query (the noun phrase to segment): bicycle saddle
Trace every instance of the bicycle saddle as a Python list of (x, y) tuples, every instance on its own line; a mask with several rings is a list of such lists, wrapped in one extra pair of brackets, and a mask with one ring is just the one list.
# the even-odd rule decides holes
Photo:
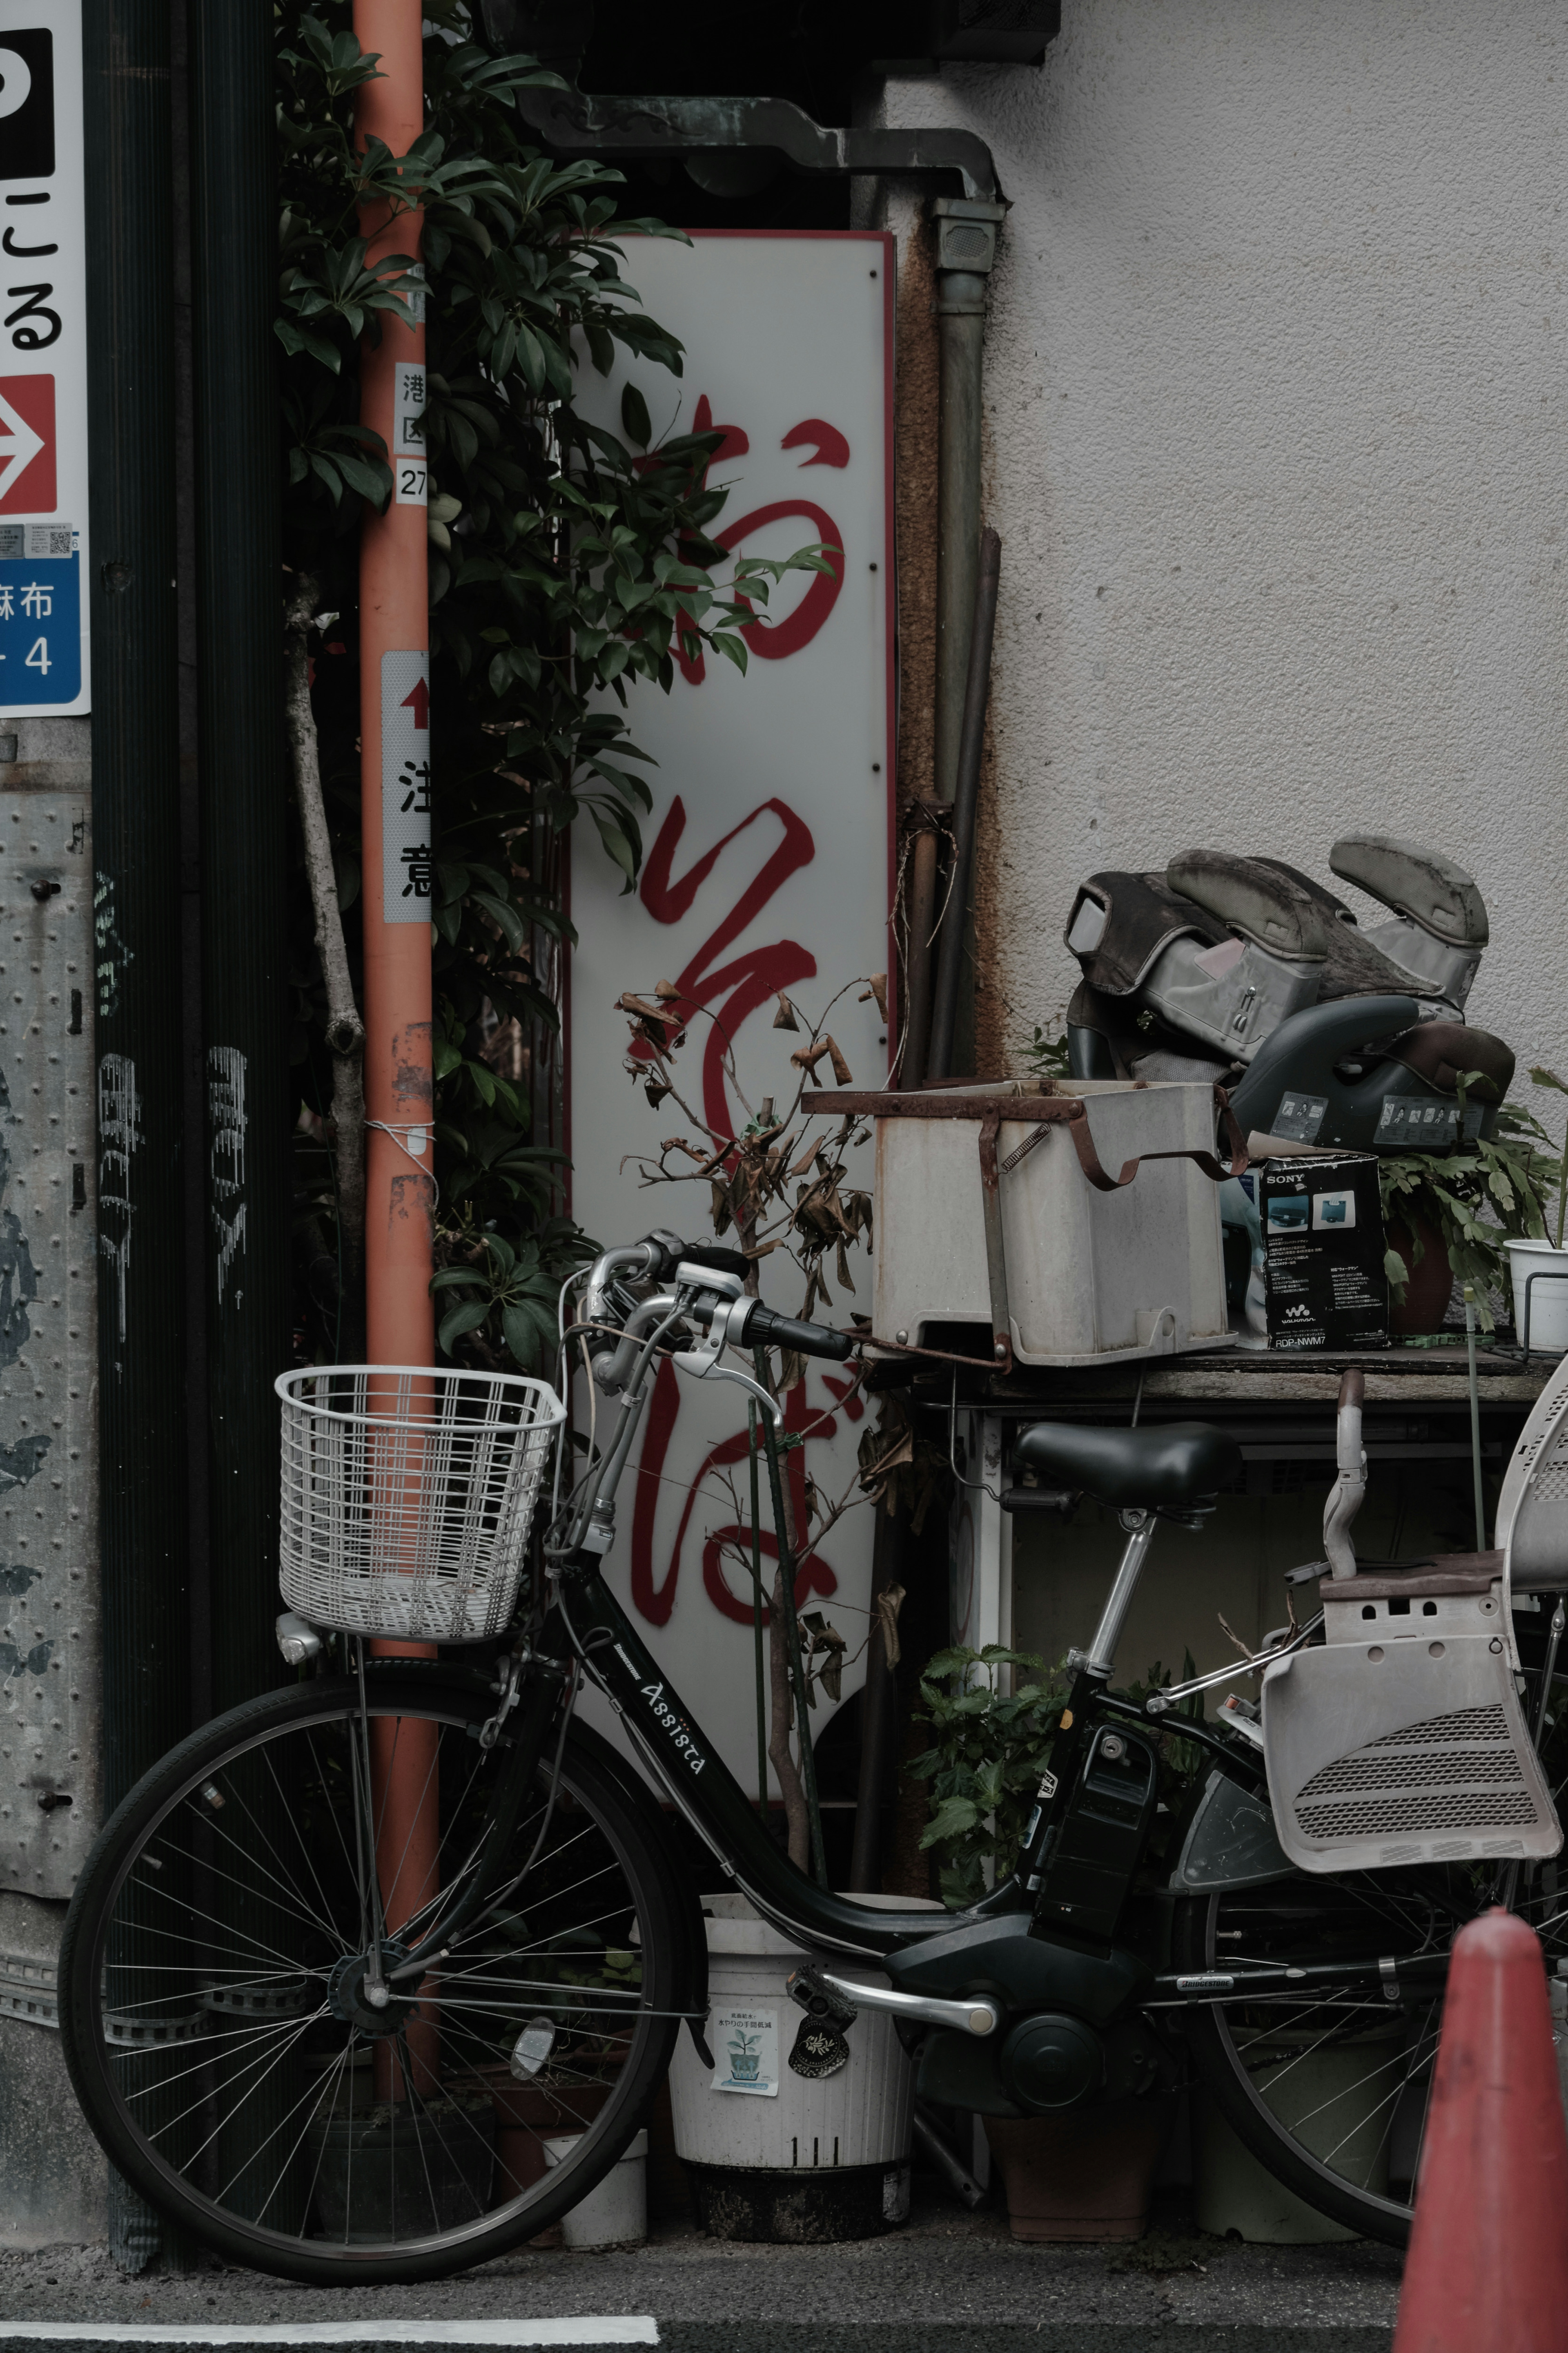
[(1119, 1507), (1189, 1506), (1216, 1493), (1239, 1474), (1243, 1460), (1237, 1445), (1215, 1427), (1196, 1422), (1151, 1425), (1143, 1428), (1099, 1428), (1043, 1422), (1023, 1430), (1014, 1445), (1014, 1461), (1069, 1487), (1079, 1488), (1097, 1500)]

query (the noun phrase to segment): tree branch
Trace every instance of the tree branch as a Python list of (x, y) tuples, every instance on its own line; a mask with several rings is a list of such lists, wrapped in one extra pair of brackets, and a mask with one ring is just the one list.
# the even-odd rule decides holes
[(328, 998), (327, 1041), (332, 1054), (332, 1098), (338, 1220), (342, 1256), (343, 1346), (350, 1361), (362, 1356), (365, 1236), (365, 1141), (363, 1053), (365, 1032), (353, 994), (321, 784), (318, 739), (311, 702), (308, 636), (319, 602), (319, 584), (312, 575), (300, 575), (285, 612), (285, 722), (304, 839), (317, 944)]

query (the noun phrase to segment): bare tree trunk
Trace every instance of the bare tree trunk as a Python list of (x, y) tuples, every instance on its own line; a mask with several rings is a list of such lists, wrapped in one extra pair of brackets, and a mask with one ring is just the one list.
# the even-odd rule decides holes
[(354, 999), (321, 779), (318, 740), (310, 698), (308, 633), (320, 596), (315, 578), (301, 575), (285, 616), (285, 713), (315, 920), (315, 936), (328, 997), (327, 1039), (333, 1057), (332, 1105), (345, 1352), (352, 1361), (363, 1356), (365, 1241), (365, 1140), (363, 1056), (365, 1030)]
[[(805, 1873), (810, 1869), (810, 1837), (809, 1816), (800, 1773), (790, 1744), (790, 1728), (794, 1711), (784, 1620), (784, 1603), (781, 1572), (775, 1573), (769, 1615), (768, 1647), (771, 1721), (766, 1751), (778, 1778), (785, 1816), (790, 1860)], [(742, 1215), (737, 1221), (737, 1232), (742, 1250), (749, 1251), (755, 1246), (755, 1219)], [(794, 1554), (794, 1515), (786, 1481), (783, 1491), (788, 1545)], [(759, 1296), (758, 1265), (753, 1260), (744, 1287), (749, 1295)], [(760, 1444), (763, 1429), (759, 1414), (756, 1435)]]

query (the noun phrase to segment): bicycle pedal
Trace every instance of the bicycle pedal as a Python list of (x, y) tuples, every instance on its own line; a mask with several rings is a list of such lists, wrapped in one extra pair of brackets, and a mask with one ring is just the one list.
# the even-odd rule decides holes
[(858, 2017), (858, 2010), (810, 1964), (803, 1964), (786, 1978), (786, 1991), (806, 2013), (800, 2022), (787, 2063), (792, 2072), (809, 2081), (831, 2077), (847, 2066), (851, 2054), (845, 2031)]
[(856, 2021), (859, 2010), (837, 1987), (829, 1984), (821, 1971), (810, 1963), (803, 1963), (786, 1978), (786, 1992), (814, 2020), (842, 2031)]

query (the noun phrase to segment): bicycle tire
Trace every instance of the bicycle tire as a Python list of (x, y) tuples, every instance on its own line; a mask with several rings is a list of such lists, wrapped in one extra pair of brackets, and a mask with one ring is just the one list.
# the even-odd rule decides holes
[[(183, 2171), (137, 2123), (121, 2084), (139, 2066), (144, 2079), (153, 2061), (139, 2053), (130, 2067), (106, 2034), (116, 2030), (105, 2010), (113, 1938), (146, 1887), (161, 1892), (151, 1873), (164, 1870), (152, 1844), (162, 1834), (163, 1854), (173, 1852), (165, 1826), (194, 1819), (193, 1792), (239, 1787), (241, 1771), (258, 1772), (256, 1760), (293, 1755), (274, 1746), (300, 1732), (345, 1738), (344, 1726), (359, 1707), (355, 1680), (331, 1676), (257, 1698), (199, 1729), (158, 1763), (129, 1794), (104, 1827), (86, 1863), (65, 1926), (58, 1972), (61, 2039), (70, 2080), (93, 2133), (124, 2179), (176, 2225), (227, 2261), (312, 2284), (401, 2284), (440, 2277), (492, 2259), (552, 2224), (605, 2176), (639, 2128), (665, 2073), (689, 1994), (689, 1924), (661, 1818), (605, 1741), (574, 1721), (564, 1740), (560, 1778), (560, 1820), (576, 1840), (597, 1837), (624, 1876), (635, 1918), (636, 2011), (622, 1994), (616, 2017), (636, 2019), (616, 2039), (627, 2046), (600, 2113), (586, 2124), (578, 2145), (538, 2182), (473, 2218), (442, 2228), (435, 2188), (428, 2198), (435, 2230), (392, 2243), (357, 2242), (323, 2236), (320, 2229), (279, 2231), (225, 2204), (188, 2169)], [(493, 1691), (479, 1676), (392, 1662), (371, 1671), (367, 1684), (372, 1720), (425, 1725), (465, 1744), (459, 1752), (473, 1777), (482, 1769), (467, 1746), (494, 1707)], [(225, 2116), (238, 2113), (232, 2086), (254, 2063), (226, 2061), (216, 2028), (208, 2029), (219, 2056), (184, 2066), (190, 2097), (203, 2096)], [(558, 2017), (593, 2015), (592, 1978), (547, 1966), (544, 1977), (500, 1980), (510, 1985), (550, 1981), (550, 1992), (509, 2000), (553, 2005)], [(436, 2010), (442, 2055), (467, 2026), (457, 2022), (458, 2011), (478, 2011), (496, 1982), (482, 1954), (467, 1977), (483, 1980), (473, 1993), (454, 1996), (449, 2017)], [(355, 2026), (349, 2024), (348, 2059), (334, 2063), (347, 2089), (347, 2132), (369, 2129), (373, 2108), (363, 2104), (353, 2073)], [(405, 2166), (422, 2116), (428, 2126), (445, 2095), (437, 2084), (405, 2108)], [(433, 1983), (445, 1994), (447, 1978), (427, 1977), (403, 2008), (416, 2019), (430, 2009), (424, 1997)], [(402, 2064), (404, 2091), (391, 2094), (394, 2118), (420, 2063), (401, 2037)], [(319, 1981), (304, 1997), (318, 2007), (288, 2047), (294, 2049), (307, 2031), (336, 2030), (331, 2018), (321, 2030)], [(556, 2000), (556, 1978), (587, 2010), (563, 2009)], [(540, 1813), (548, 1831), (557, 1810), (544, 1810), (548, 1767), (541, 1767)], [(511, 1952), (552, 1954), (557, 1948), (537, 1937)], [(198, 1928), (206, 1913), (193, 1910), (184, 1916), (210, 1947), (215, 1933)], [(295, 1831), (302, 1855), (312, 1852), (306, 1842), (304, 1808)], [(498, 2158), (490, 2179), (516, 2186)], [(468, 2120), (479, 2117), (479, 2098), (467, 2093)], [(401, 2190), (389, 2192), (395, 2231)], [(231, 2085), (212, 2091), (226, 2063)], [(629, 1910), (624, 1903), (613, 1917), (623, 1926)], [(191, 1990), (200, 2001), (205, 1979), (199, 1977)], [(613, 1886), (595, 1895), (603, 1904), (616, 1894)], [(437, 2126), (430, 2151), (446, 2145)], [(542, 1871), (555, 1851), (547, 1847), (540, 1861)], [(285, 2029), (276, 2025), (280, 2057)], [(133, 1881), (139, 1859), (148, 1865)], [(316, 2194), (313, 2176), (305, 2206)]]
[[(1412, 2203), (1350, 2179), (1303, 2141), (1268, 2102), (1255, 2076), (1285, 2073), (1247, 2063), (1248, 2053), (1277, 2052), (1300, 2019), (1311, 2018), (1325, 2042), (1333, 2031), (1317, 2023), (1336, 2009), (1332, 1988), (1320, 1983), (1294, 2007), (1285, 2004), (1260, 2017), (1258, 2005), (1218, 2001), (1192, 2008), (1185, 2014), (1186, 2038), (1194, 2072), (1237, 2137), (1280, 2183), (1314, 2210), (1359, 2235), (1401, 2248), (1409, 2241)], [(1178, 1970), (1212, 1970), (1225, 1966), (1222, 1922), (1243, 1917), (1238, 1905), (1279, 1895), (1281, 1888), (1309, 1903), (1314, 1894), (1331, 1894), (1345, 1883), (1330, 1879), (1303, 1879), (1231, 1894), (1221, 1893), (1184, 1897), (1176, 1903), (1172, 1953)], [(1423, 2098), (1441, 2021), (1441, 1990), (1423, 1998), (1423, 2014), (1413, 2020), (1405, 2075), (1378, 2087), (1379, 2099), (1391, 2102), (1388, 2126), (1392, 2133), (1394, 2105), (1408, 2093)], [(1351, 2021), (1344, 2041), (1394, 2014), (1383, 1993), (1358, 1983), (1342, 1997)], [(1329, 2134), (1347, 2120), (1325, 2103), (1308, 2113), (1310, 2120), (1330, 2110)]]

